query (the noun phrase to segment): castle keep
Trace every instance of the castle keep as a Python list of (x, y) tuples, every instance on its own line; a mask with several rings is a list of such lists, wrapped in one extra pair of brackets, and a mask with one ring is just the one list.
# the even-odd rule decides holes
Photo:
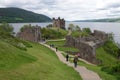
[(58, 19), (53, 18), (53, 27), (57, 27), (60, 28), (65, 29), (65, 20), (64, 19), (60, 19), (60, 17), (58, 17)]
[(93, 34), (88, 37), (84, 37), (76, 38), (71, 37), (70, 35), (66, 37), (66, 46), (72, 46), (79, 49), (80, 51), (80, 57), (90, 62), (95, 64), (99, 64), (100, 60), (99, 62), (96, 58), (96, 49), (103, 45), (108, 39), (108, 34), (107, 34), (104, 32), (95, 30), (94, 33), (91, 33)]
[(21, 39), (30, 41), (35, 42), (39, 42), (41, 38), (41, 35), (40, 28), (41, 30), (40, 26), (35, 25), (37, 26), (33, 26), (29, 25), (29, 26), (23, 28), (22, 31), (17, 34), (17, 37), (21, 38)]

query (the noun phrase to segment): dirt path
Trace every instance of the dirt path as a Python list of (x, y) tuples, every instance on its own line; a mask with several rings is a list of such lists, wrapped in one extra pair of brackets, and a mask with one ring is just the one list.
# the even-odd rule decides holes
[(55, 49), (50, 47), (49, 45), (41, 43), (43, 45), (49, 48), (55, 52), (58, 57), (60, 61), (68, 65), (69, 66), (73, 67), (78, 73), (79, 71), (79, 73), (83, 80), (102, 80), (98, 75), (98, 74), (94, 72), (87, 69), (86, 67), (82, 66), (77, 66), (77, 68), (74, 68), (74, 64), (69, 62), (66, 62), (65, 58), (64, 57), (61, 53), (61, 51), (57, 51), (57, 53)]

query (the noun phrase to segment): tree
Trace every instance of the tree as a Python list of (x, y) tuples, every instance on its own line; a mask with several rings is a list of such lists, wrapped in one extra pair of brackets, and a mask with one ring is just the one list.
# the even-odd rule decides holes
[(14, 29), (12, 26), (7, 23), (2, 23), (0, 26), (0, 31), (3, 32), (12, 34), (13, 33), (13, 29)]
[(112, 33), (110, 33), (108, 34), (109, 40), (114, 41), (114, 34)]
[(76, 32), (77, 31), (81, 31), (81, 29), (77, 24), (75, 27)]
[(83, 28), (82, 31), (88, 34), (91, 34), (91, 32), (90, 28)]

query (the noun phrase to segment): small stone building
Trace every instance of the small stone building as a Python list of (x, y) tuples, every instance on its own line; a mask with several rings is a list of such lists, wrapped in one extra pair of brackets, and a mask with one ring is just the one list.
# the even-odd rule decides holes
[(41, 31), (40, 33), (41, 27), (36, 25), (37, 26), (33, 26), (29, 25), (29, 26), (23, 28), (22, 31), (17, 34), (17, 37), (23, 39), (21, 40), (26, 40), (34, 42), (39, 42), (41, 39)]
[(53, 27), (57, 27), (63, 29), (65, 29), (65, 20), (64, 19), (60, 19), (60, 17), (58, 17), (58, 19), (53, 18)]

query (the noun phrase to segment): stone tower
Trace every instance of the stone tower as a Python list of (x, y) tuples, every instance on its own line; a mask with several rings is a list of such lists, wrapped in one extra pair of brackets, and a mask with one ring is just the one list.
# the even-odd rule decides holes
[(65, 20), (64, 19), (60, 19), (60, 17), (58, 17), (58, 19), (53, 18), (53, 27), (58, 27), (62, 29), (65, 29)]

